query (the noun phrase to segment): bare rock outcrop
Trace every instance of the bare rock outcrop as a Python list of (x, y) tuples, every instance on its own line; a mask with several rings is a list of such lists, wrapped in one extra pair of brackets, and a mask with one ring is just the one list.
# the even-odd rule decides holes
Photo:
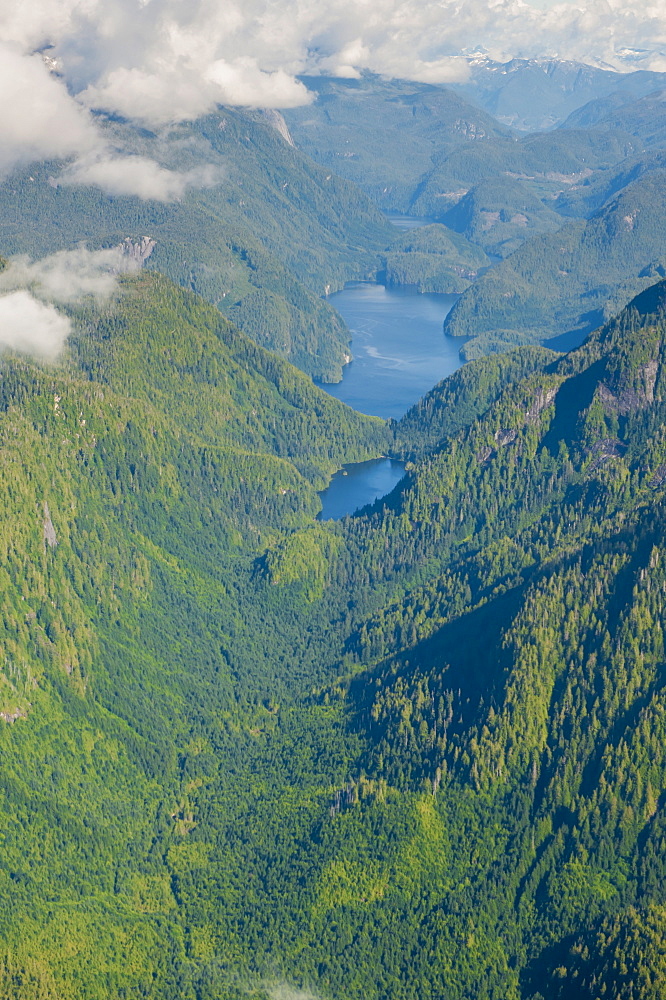
[(123, 254), (141, 265), (151, 256), (156, 245), (156, 241), (148, 236), (144, 236), (135, 241), (130, 237), (126, 237), (119, 246)]
[(58, 543), (54, 526), (50, 514), (48, 503), (44, 500), (44, 511), (43, 530), (44, 544), (54, 549)]

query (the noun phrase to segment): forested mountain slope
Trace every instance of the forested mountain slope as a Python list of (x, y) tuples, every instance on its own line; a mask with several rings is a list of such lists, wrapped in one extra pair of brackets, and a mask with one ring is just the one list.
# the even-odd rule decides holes
[[(5, 356), (0, 391), (3, 663), (0, 714), (3, 866), (0, 872), (0, 996), (5, 1000), (104, 1000), (134, 996), (163, 1000), (275, 997), (294, 989), (330, 998), (519, 1000), (562, 995), (650, 1000), (663, 992), (664, 896), (663, 619), (666, 458), (664, 380), (666, 282), (650, 288), (568, 356), (534, 346), (473, 362), (436, 388), (397, 425), (362, 417), (325, 395), (302, 374), (237, 331), (210, 304), (146, 271), (124, 281), (110, 303), (75, 307), (67, 356), (55, 367)], [(317, 522), (317, 489), (338, 465), (389, 451), (410, 459), (409, 475), (386, 502), (342, 522)]]
[(533, 199), (546, 199), (545, 211), (552, 197), (598, 170), (605, 170), (643, 148), (636, 137), (620, 124), (598, 128), (574, 127), (526, 136), (514, 133), (452, 89), (402, 81), (387, 81), (366, 74), (358, 81), (307, 78), (306, 83), (318, 96), (313, 105), (284, 112), (297, 145), (316, 160), (355, 182), (385, 210), (401, 211), (442, 220), (447, 211), (482, 180), (507, 184), (507, 211), (515, 197), (515, 179), (527, 185)]
[(0, 996), (12, 997), (191, 996), (184, 932), (165, 859), (172, 831), (176, 831), (175, 868), (188, 856), (187, 835), (193, 827), (187, 795), (199, 785), (184, 761), (209, 746), (202, 729), (228, 745), (224, 766), (232, 769), (255, 716), (272, 720), (267, 691), (275, 698), (317, 673), (289, 634), (289, 613), (266, 592), (258, 604), (241, 596), (254, 589), (255, 559), (284, 529), (311, 522), (320, 505), (315, 491), (349, 453), (364, 459), (387, 444), (381, 422), (356, 415), (314, 387), (309, 379), (235, 330), (212, 306), (146, 272), (128, 282), (110, 305), (79, 307), (68, 359), (50, 369), (19, 359), (3, 358), (0, 413), (2, 443), (3, 653), (0, 714), (2, 750), (2, 894)]
[(388, 247), (383, 260), (383, 266), (378, 275), (388, 287), (409, 285), (416, 286), (419, 292), (459, 293), (465, 290), (491, 262), (483, 250), (459, 234), (443, 225), (430, 224), (400, 234)]
[(312, 105), (285, 111), (285, 118), (299, 148), (330, 169), (351, 180), (365, 191), (385, 210), (408, 211), (422, 177), (427, 176), (436, 160), (472, 143), (486, 145), (495, 137), (508, 138), (510, 132), (489, 115), (449, 89), (406, 81), (387, 80), (365, 73), (359, 80), (315, 78), (305, 78), (304, 82), (317, 98)]
[(521, 953), (519, 977), (496, 968), (493, 988), (486, 984), (473, 995), (658, 997), (664, 991), (663, 852), (663, 620), (666, 454), (663, 372), (666, 323), (666, 283), (648, 290), (579, 350), (506, 389), (488, 411), (416, 468), (396, 512), (384, 515), (386, 528), (406, 515), (413, 531), (433, 538), (422, 559), (453, 543), (446, 569), (438, 582), (420, 586), (361, 630), (357, 655), (371, 664), (351, 685), (351, 704), (373, 747), (365, 774), (375, 782), (435, 791), (441, 818), (464, 806), (466, 818), (444, 823), (454, 857), (467, 859), (437, 906), (440, 948), (461, 986), (441, 985), (452, 996), (465, 995), (463, 958), (440, 943), (456, 926), (467, 928), (467, 962), (477, 948), (481, 967), (489, 969), (495, 947)]
[[(315, 822), (308, 843), (306, 815), (321, 792), (301, 793), (300, 808), (291, 821), (290, 871), (311, 873), (271, 923), (272, 942), (303, 981), (345, 996), (546, 997), (552, 995), (657, 997), (663, 990), (663, 834), (661, 820), (663, 792), (663, 496), (666, 462), (663, 389), (666, 284), (649, 290), (577, 351), (558, 361), (543, 351), (503, 374), (504, 389), (483, 412), (477, 403), (490, 360), (474, 363), (451, 397), (467, 408), (467, 417), (415, 467), (387, 509), (342, 523), (342, 546), (329, 561), (329, 587), (354, 596), (359, 623), (350, 633), (339, 681), (315, 696), (319, 719), (333, 719), (336, 706), (347, 716), (349, 748), (355, 736), (365, 742), (354, 774), (330, 796), (331, 818)], [(239, 922), (220, 926), (243, 927), (257, 950), (266, 948), (252, 914), (270, 901), (259, 885)], [(417, 416), (411, 414), (401, 434), (419, 441)], [(283, 739), (304, 721), (282, 715)], [(262, 866), (262, 837), (254, 833), (251, 856)], [(362, 616), (383, 592), (384, 607)], [(432, 422), (432, 404), (423, 414), (425, 427)]]
[(380, 263), (377, 254), (396, 233), (361, 191), (299, 153), (264, 116), (222, 108), (217, 115), (171, 128), (167, 137), (123, 122), (107, 121), (103, 132), (109, 143), (127, 155), (150, 157), (164, 167), (188, 177), (191, 171), (196, 181), (181, 197), (166, 202), (104, 193), (93, 186), (71, 183), (61, 163), (35, 164), (10, 176), (0, 187), (0, 243), (7, 254), (26, 253), (37, 257), (85, 242), (92, 249), (120, 244), (128, 238), (139, 246), (144, 236), (155, 242), (146, 264), (168, 274), (173, 280), (202, 294), (259, 343), (281, 354), (311, 375), (338, 381), (350, 337), (343, 321), (323, 298), (327, 291), (340, 287), (347, 280), (375, 273)]
[(641, 140), (643, 149), (663, 148), (666, 143), (666, 92), (663, 79), (647, 93), (635, 99), (609, 103), (597, 102), (583, 106), (569, 117), (561, 128), (594, 127), (625, 132)]
[(628, 103), (655, 90), (664, 83), (664, 74), (642, 71), (623, 73), (566, 60), (548, 59), (513, 59), (505, 64), (483, 57), (470, 60), (470, 77), (465, 83), (454, 85), (456, 89), (505, 124), (521, 130), (532, 131), (548, 129), (570, 117), (576, 116), (579, 109), (594, 102)]
[(470, 189), (443, 217), (443, 222), (480, 246), (487, 252), (499, 257), (507, 257), (530, 237), (541, 233), (556, 231), (563, 225), (561, 217), (536, 196), (520, 181), (504, 176), (482, 181)]
[(458, 301), (444, 323), (449, 334), (474, 338), (463, 350), (470, 357), (512, 344), (542, 341), (565, 334), (581, 339), (605, 318), (618, 309), (635, 294), (661, 276), (666, 255), (666, 240), (662, 223), (666, 206), (666, 188), (663, 170), (652, 170), (625, 187), (587, 221), (571, 221), (555, 233), (533, 239), (481, 278)]

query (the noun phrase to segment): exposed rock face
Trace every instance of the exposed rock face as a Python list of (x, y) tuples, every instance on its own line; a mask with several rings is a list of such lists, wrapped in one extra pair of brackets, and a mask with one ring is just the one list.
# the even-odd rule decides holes
[(126, 237), (119, 246), (123, 254), (136, 261), (141, 265), (150, 257), (156, 245), (156, 241), (148, 236), (143, 236), (136, 242), (130, 237)]
[(54, 526), (51, 519), (48, 504), (45, 500), (44, 505), (44, 514), (43, 529), (44, 543), (52, 548), (56, 547), (58, 543)]
[(513, 442), (517, 436), (517, 431), (514, 429), (498, 429), (494, 435), (496, 443), (501, 447), (505, 446)]
[(666, 481), (666, 465), (662, 464), (658, 466), (648, 484), (651, 489), (656, 489)]
[(285, 120), (281, 113), (274, 109), (264, 109), (262, 113), (267, 122), (276, 130), (289, 145), (295, 148), (295, 144), (289, 130)]
[(600, 383), (598, 390), (599, 397), (605, 409), (623, 415), (655, 402), (655, 389), (659, 368), (659, 363), (656, 359), (639, 366), (637, 370), (637, 385), (633, 388), (624, 388), (619, 392), (613, 393), (607, 385)]
[(558, 391), (558, 387), (552, 387), (548, 389), (540, 389), (535, 396), (533, 401), (526, 413), (527, 420), (531, 422), (535, 421), (543, 410), (553, 402)]
[(592, 461), (588, 471), (596, 470), (606, 461), (611, 458), (620, 458), (626, 449), (626, 447), (620, 440), (613, 438), (604, 438), (595, 442), (590, 449), (589, 453), (592, 457)]

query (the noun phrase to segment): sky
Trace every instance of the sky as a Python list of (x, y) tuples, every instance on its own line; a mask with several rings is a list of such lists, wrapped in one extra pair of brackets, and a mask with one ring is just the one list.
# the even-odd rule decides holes
[(353, 78), (364, 71), (432, 83), (462, 80), (469, 70), (466, 55), (482, 52), (493, 58), (557, 56), (625, 70), (634, 68), (666, 70), (666, 2), (650, 0), (633, 7), (621, 0), (345, 0), (29, 0), (1, 0), (0, 23), (0, 176), (19, 164), (52, 157), (68, 162), (57, 182), (92, 184), (112, 193), (175, 199), (190, 186), (216, 182), (201, 174), (176, 174), (143, 157), (129, 157), (109, 146), (95, 112), (110, 112), (159, 130), (209, 112), (219, 104), (284, 108), (306, 103), (313, 98), (298, 77), (312, 72)]

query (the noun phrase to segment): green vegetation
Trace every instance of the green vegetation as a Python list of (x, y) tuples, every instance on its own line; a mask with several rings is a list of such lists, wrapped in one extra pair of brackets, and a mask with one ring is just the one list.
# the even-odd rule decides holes
[[(556, 220), (550, 206), (563, 191), (582, 183), (595, 172), (603, 173), (646, 146), (626, 122), (610, 122), (599, 128), (573, 127), (531, 135), (514, 133), (490, 115), (496, 110), (489, 101), (484, 110), (464, 97), (465, 87), (453, 89), (402, 81), (386, 81), (367, 73), (359, 80), (306, 79), (307, 86), (318, 95), (314, 104), (284, 112), (297, 145), (321, 164), (359, 185), (383, 210), (403, 212), (448, 223), (448, 212), (472, 189), (483, 182), (489, 186), (478, 193), (482, 201), (492, 200), (492, 211), (506, 211), (505, 225), (514, 225), (512, 230), (497, 231), (493, 242), (498, 245), (514, 240), (521, 242), (538, 232), (555, 228)], [(527, 214), (527, 226), (509, 222), (516, 214)], [(507, 76), (495, 72), (493, 86), (496, 90)]]
[(190, 188), (180, 199), (166, 203), (127, 197), (112, 197), (91, 187), (58, 185), (62, 163), (34, 164), (0, 184), (0, 243), (5, 253), (39, 256), (84, 242), (92, 249), (150, 236), (156, 245), (146, 263), (215, 304), (256, 341), (292, 361), (309, 374), (330, 381), (339, 381), (349, 342), (348, 329), (323, 296), (351, 279), (374, 274), (379, 264), (378, 254), (395, 232), (363, 193), (299, 153), (263, 117), (227, 109), (195, 123), (174, 127), (167, 142), (128, 123), (106, 122), (109, 143), (127, 154), (147, 155), (172, 171), (206, 171), (215, 182), (212, 187)]
[(504, 258), (508, 256), (530, 237), (539, 233), (555, 231), (561, 227), (562, 219), (553, 210), (546, 207), (522, 182), (505, 177), (483, 181), (471, 189), (444, 217), (446, 224), (461, 233), (493, 255)]
[[(162, 135), (99, 117), (112, 146), (182, 172), (212, 167), (211, 181), (166, 204), (59, 184), (63, 164), (35, 164), (0, 184), (0, 239), (6, 252), (40, 255), (85, 241), (92, 248), (155, 239), (146, 267), (103, 305), (91, 300), (69, 309), (74, 330), (62, 360), (49, 366), (5, 353), (0, 373), (0, 1000), (565, 1000), (659, 1000), (666, 989), (666, 635), (666, 281), (664, 233), (663, 99), (643, 94), (650, 80), (582, 73), (549, 68), (549, 99), (561, 109), (586, 91), (597, 97), (559, 130), (518, 136), (459, 94), (474, 91), (487, 109), (530, 117), (535, 99), (516, 105), (512, 79), (545, 77), (543, 67), (514, 64), (500, 75), (491, 100), (481, 69), (461, 92), (366, 75), (357, 80), (307, 80), (318, 100), (286, 114), (297, 148), (276, 116), (226, 109)], [(374, 277), (427, 292), (463, 293), (445, 323), (470, 363), (435, 387), (398, 422), (362, 417), (319, 390), (309, 376), (338, 380), (349, 333), (324, 296), (351, 278)], [(381, 455), (404, 459), (407, 475), (391, 494), (352, 518), (319, 522), (319, 493), (340, 465)], [(375, 205), (439, 221), (396, 235)], [(578, 343), (564, 357), (546, 346), (562, 333)]]
[[(314, 104), (285, 111), (285, 118), (299, 148), (329, 169), (358, 185), (384, 210), (409, 211), (419, 184), (441, 157), (476, 142), (486, 148), (492, 138), (509, 136), (509, 132), (489, 115), (449, 89), (406, 81), (388, 80), (366, 73), (358, 80), (316, 78), (303, 78), (309, 90), (317, 95)], [(412, 214), (429, 214), (416, 211)]]
[[(0, 390), (2, 598), (1, 745), (0, 998), (54, 1000), (275, 998), (288, 987), (330, 998), (527, 1000), (556, 995), (656, 1000), (663, 986), (665, 736), (663, 602), (666, 574), (664, 543), (666, 284), (656, 285), (567, 357), (534, 347), (474, 362), (435, 389), (397, 425), (359, 416), (316, 388), (308, 378), (237, 331), (209, 303), (145, 271), (124, 284), (112, 303), (73, 309), (74, 334), (65, 361), (53, 368), (6, 356)], [(410, 458), (409, 476), (385, 504), (340, 522), (317, 522), (317, 489), (340, 463), (388, 452)]]
[(556, 233), (532, 239), (507, 259), (480, 278), (458, 301), (445, 321), (445, 331), (451, 335), (474, 337), (464, 348), (465, 357), (470, 358), (514, 345), (544, 341), (562, 334), (569, 334), (582, 340), (584, 336), (625, 304), (631, 297), (661, 276), (666, 253), (662, 221), (664, 197), (663, 171), (654, 170), (625, 188), (587, 222), (571, 221)]
[(482, 250), (454, 231), (438, 224), (421, 227), (403, 234), (394, 241), (384, 259), (383, 279), (388, 286), (401, 285), (415, 285), (419, 292), (430, 292), (450, 294), (458, 294), (465, 290), (478, 275), (479, 271), (489, 266), (490, 260)]
[(663, 73), (640, 71), (623, 73), (559, 59), (512, 59), (506, 64), (483, 58), (472, 60), (470, 78), (462, 84), (454, 84), (455, 88), (503, 122), (524, 131), (551, 129), (568, 116), (566, 124), (578, 120), (578, 114), (591, 104), (609, 104), (613, 107), (662, 88), (666, 79)]

